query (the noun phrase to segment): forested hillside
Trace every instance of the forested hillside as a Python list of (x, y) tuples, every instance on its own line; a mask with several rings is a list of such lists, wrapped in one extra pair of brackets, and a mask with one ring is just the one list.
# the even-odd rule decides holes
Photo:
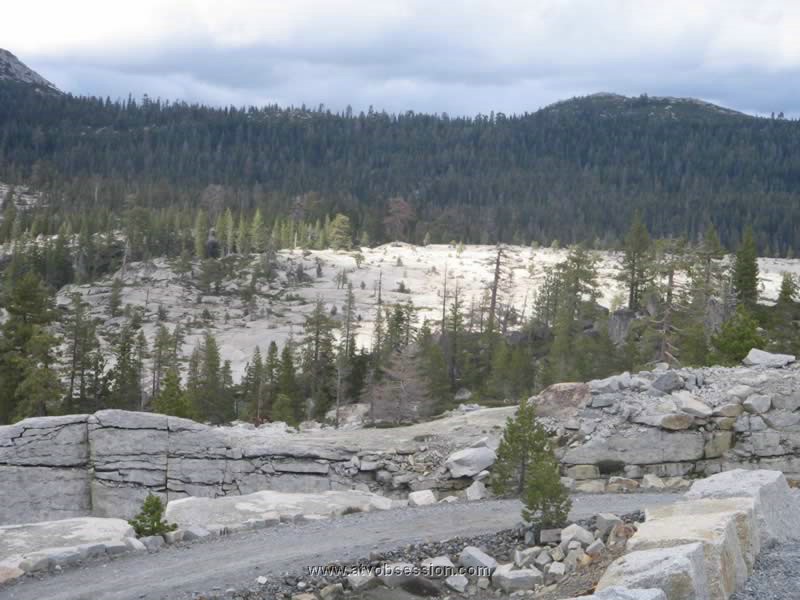
[[(190, 227), (200, 206), (214, 219), (227, 207), (249, 219), (258, 207), (268, 228), (280, 217), (311, 222), (340, 212), (350, 217), (357, 239), (447, 242), (590, 243), (597, 247), (617, 246), (637, 209), (652, 233), (658, 237), (683, 236), (696, 240), (712, 221), (726, 247), (737, 247), (744, 224), (752, 224), (761, 254), (787, 255), (800, 247), (800, 123), (779, 118), (756, 118), (695, 101), (598, 95), (559, 103), (533, 113), (514, 116), (499, 114), (467, 118), (414, 114), (391, 115), (379, 112), (335, 114), (323, 108), (214, 108), (148, 99), (124, 102), (41, 93), (28, 85), (0, 82), (0, 180), (46, 190), (47, 206), (28, 217), (36, 222), (33, 232), (54, 234), (67, 222), (72, 231), (102, 232), (121, 224), (127, 210), (157, 207)], [(387, 218), (391, 199), (404, 199), (402, 218)], [(145, 228), (158, 230), (158, 212), (147, 211)]]

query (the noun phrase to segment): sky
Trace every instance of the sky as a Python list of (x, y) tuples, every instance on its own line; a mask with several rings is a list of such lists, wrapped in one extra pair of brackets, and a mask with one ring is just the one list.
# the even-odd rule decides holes
[(332, 109), (407, 111), (464, 115), (530, 112), (558, 100), (598, 92), (696, 97), (749, 113), (800, 115), (800, 3), (795, 0), (460, 0), (72, 0), (3, 0), (0, 44), (65, 91), (81, 95), (150, 97), (218, 105), (324, 105)]

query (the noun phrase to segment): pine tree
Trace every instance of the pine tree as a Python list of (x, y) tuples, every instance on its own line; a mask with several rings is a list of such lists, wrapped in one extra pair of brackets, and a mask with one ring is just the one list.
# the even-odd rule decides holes
[(191, 413), (188, 401), (185, 394), (181, 388), (180, 377), (176, 368), (171, 367), (167, 370), (163, 380), (163, 384), (160, 388), (152, 403), (154, 411), (163, 414), (178, 417), (189, 418)]
[(739, 363), (748, 353), (753, 348), (764, 348), (765, 340), (758, 334), (758, 324), (748, 311), (745, 306), (741, 304), (732, 318), (725, 323), (719, 333), (712, 338), (712, 345), (715, 349), (714, 356), (714, 361), (720, 364), (733, 365)]
[(350, 219), (341, 213), (337, 213), (330, 225), (330, 232), (328, 236), (331, 248), (335, 250), (349, 250), (352, 246), (352, 237)]
[(282, 420), (294, 425), (302, 421), (306, 417), (297, 380), (296, 370), (294, 364), (294, 351), (292, 339), (287, 341), (281, 353), (280, 366), (280, 372), (278, 380), (278, 393), (273, 404), (273, 420)]
[(109, 314), (111, 318), (116, 318), (121, 315), (122, 299), (122, 292), (123, 284), (121, 279), (115, 277), (112, 282), (110, 295), (109, 298)]
[(492, 473), (492, 488), (496, 493), (521, 495), (524, 506), (522, 513), (523, 519), (539, 529), (563, 526), (567, 520), (571, 504), (568, 493), (560, 481), (559, 464), (555, 457), (546, 432), (536, 419), (534, 404), (528, 401), (522, 401), (515, 417), (509, 417), (497, 453), (497, 458)]
[(304, 335), (302, 352), (303, 362), (303, 374), (308, 395), (312, 400), (316, 418), (322, 418), (329, 407), (335, 396), (335, 372), (334, 336), (333, 332), (337, 325), (328, 315), (322, 300), (318, 299), (313, 310), (306, 318), (304, 325)]
[(139, 537), (158, 536), (177, 529), (177, 524), (170, 524), (164, 520), (164, 506), (160, 497), (149, 492), (143, 503), (142, 510), (132, 519), (128, 521)]
[(208, 237), (209, 229), (207, 216), (204, 210), (200, 209), (196, 216), (193, 233), (194, 247), (194, 253), (195, 257), (202, 260), (202, 259), (206, 258), (206, 244)]
[(250, 245), (253, 252), (260, 253), (265, 251), (267, 243), (267, 233), (260, 210), (261, 209), (256, 209), (250, 227), (250, 232), (249, 236), (250, 240)]
[[(19, 412), (18, 405), (22, 403), (26, 406), (23, 412), (29, 412), (33, 409), (39, 410), (43, 396), (41, 391), (49, 387), (40, 376), (48, 376), (48, 372), (36, 373), (39, 368), (49, 369), (51, 364), (47, 342), (55, 344), (56, 340), (47, 336), (46, 331), (53, 318), (52, 298), (38, 274), (30, 271), (19, 274), (13, 270), (5, 274), (14, 278), (13, 285), (7, 286), (3, 299), (8, 316), (0, 327), (0, 423), (10, 423)], [(24, 391), (17, 389), (28, 379)], [(36, 398), (29, 398), (27, 394), (35, 394)], [(53, 401), (56, 397), (48, 399)]]
[(95, 328), (88, 314), (88, 304), (83, 301), (82, 296), (78, 293), (73, 293), (71, 298), (69, 311), (65, 320), (65, 336), (67, 343), (68, 365), (66, 370), (68, 381), (64, 410), (67, 414), (71, 414), (76, 406), (83, 406), (87, 399), (87, 375), (91, 367), (91, 354), (98, 346)]
[(136, 345), (134, 331), (130, 325), (126, 325), (121, 331), (115, 344), (114, 359), (114, 365), (109, 374), (111, 385), (108, 403), (110, 408), (129, 410), (139, 410), (141, 401), (140, 374), (137, 366), (136, 355)]
[(252, 247), (250, 239), (249, 227), (243, 213), (239, 217), (239, 221), (236, 236), (236, 246), (238, 254), (246, 255), (250, 254)]
[(641, 215), (637, 212), (625, 239), (620, 279), (628, 288), (628, 308), (636, 311), (640, 306), (643, 292), (649, 281), (651, 239), (648, 230), (641, 219)]
[(758, 281), (759, 271), (757, 259), (757, 248), (752, 227), (748, 226), (745, 230), (741, 244), (736, 254), (734, 266), (733, 281), (736, 296), (739, 302), (751, 308), (755, 305), (758, 299)]

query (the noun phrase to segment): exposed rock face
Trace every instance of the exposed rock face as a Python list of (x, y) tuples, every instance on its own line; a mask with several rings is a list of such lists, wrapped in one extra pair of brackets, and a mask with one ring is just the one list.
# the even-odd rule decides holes
[(568, 477), (584, 479), (594, 465), (599, 477), (623, 476), (640, 480), (643, 476), (682, 477), (689, 475), (710, 475), (735, 468), (754, 469), (778, 469), (792, 479), (800, 478), (800, 369), (777, 355), (753, 351), (764, 366), (729, 368), (718, 367), (671, 370), (664, 367), (631, 375), (625, 374), (589, 382), (591, 397), (586, 406), (569, 419), (542, 419), (546, 426), (561, 438), (563, 445), (558, 451)]
[(561, 383), (551, 385), (535, 398), (535, 411), (537, 416), (551, 417), (565, 420), (573, 418), (586, 406), (591, 398), (590, 387), (584, 383)]
[(403, 498), (411, 491), (435, 488), (451, 494), (470, 486), (471, 480), (453, 479), (443, 463), (457, 449), (465, 449), (471, 459), (453, 468), (481, 480), (487, 473), (483, 470), (494, 462), (493, 439), (486, 438), (486, 431), (497, 437), (512, 407), (453, 415), (435, 423), (425, 423), (395, 430), (321, 431), (291, 434), (277, 427), (210, 427), (192, 421), (157, 414), (107, 410), (88, 415), (28, 419), (15, 425), (0, 427), (0, 489), (4, 490), (0, 508), (0, 525), (93, 515), (128, 518), (137, 513), (147, 493), (155, 493), (167, 501), (188, 497), (213, 498), (261, 491), (319, 493), (334, 490), (368, 489)]

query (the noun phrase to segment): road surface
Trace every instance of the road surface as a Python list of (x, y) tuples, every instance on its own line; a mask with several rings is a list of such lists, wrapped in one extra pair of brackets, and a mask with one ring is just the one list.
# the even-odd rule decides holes
[[(163, 548), (160, 552), (124, 555), (120, 558), (93, 563), (37, 578), (25, 576), (12, 585), (0, 589), (2, 600), (152, 600), (190, 598), (192, 594), (252, 586), (257, 576), (302, 571), (308, 566), (366, 558), (372, 550), (387, 551), (412, 543), (441, 540), (457, 536), (473, 536), (509, 528), (520, 521), (520, 503), (516, 500), (491, 500), (482, 502), (447, 504), (350, 515), (329, 521), (256, 530), (194, 543)], [(674, 501), (678, 497), (671, 494), (607, 494), (574, 496), (572, 519), (587, 518), (599, 512), (625, 513)]]

